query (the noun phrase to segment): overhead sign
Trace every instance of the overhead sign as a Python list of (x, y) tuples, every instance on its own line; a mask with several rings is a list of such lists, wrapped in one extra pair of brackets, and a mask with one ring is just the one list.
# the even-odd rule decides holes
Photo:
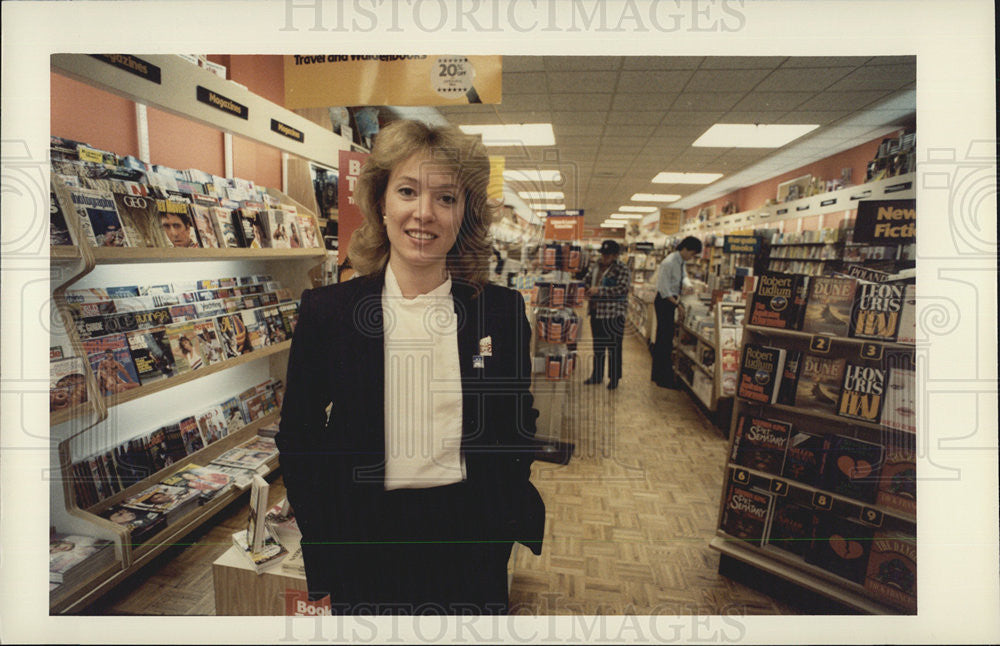
[(338, 203), (338, 248), (342, 251), (338, 260), (341, 264), (346, 260), (352, 233), (362, 224), (362, 214), (354, 197), (357, 181), (364, 163), (369, 155), (365, 153), (341, 150), (339, 154)]
[(680, 232), (684, 212), (680, 209), (672, 209), (660, 208), (659, 228), (660, 232), (666, 235), (673, 235)]
[(392, 105), (401, 106), (466, 105), (472, 103), (501, 103), (502, 56), (367, 55), (285, 55), (284, 60), (285, 106), (289, 109), (337, 106)]
[(724, 238), (723, 249), (724, 253), (749, 254), (757, 254), (759, 247), (759, 238), (752, 235), (726, 235)]
[(234, 116), (244, 119), (248, 119), (249, 113), (248, 107), (227, 97), (202, 86), (198, 85), (196, 88), (196, 96), (197, 100), (221, 111)]
[(569, 211), (561, 210), (559, 211), (547, 211), (544, 235), (545, 239), (560, 240), (582, 240), (584, 219), (582, 210), (575, 210)]
[(854, 242), (881, 244), (906, 244), (914, 242), (916, 221), (915, 199), (903, 200), (868, 200), (859, 202), (853, 237)]
[(157, 66), (143, 59), (133, 55), (121, 54), (92, 54), (91, 56), (108, 64), (157, 84), (161, 84), (161, 69)]

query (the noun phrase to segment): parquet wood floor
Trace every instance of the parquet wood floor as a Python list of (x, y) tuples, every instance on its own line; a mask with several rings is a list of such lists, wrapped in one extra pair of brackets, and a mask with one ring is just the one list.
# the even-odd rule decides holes
[[(601, 385), (582, 385), (590, 370), (590, 356), (583, 356), (569, 392), (562, 435), (577, 446), (569, 465), (535, 462), (532, 478), (547, 506), (544, 551), (538, 558), (524, 548), (517, 551), (510, 600), (513, 614), (620, 614), (713, 615), (795, 614), (793, 609), (767, 596), (717, 575), (719, 554), (707, 548), (716, 524), (727, 442), (684, 391), (660, 389), (649, 380), (651, 361), (644, 341), (631, 335), (625, 337), (623, 379), (615, 392)], [(88, 611), (95, 614), (213, 615), (214, 609), (211, 563), (230, 546), (230, 535), (244, 523), (247, 507), (245, 498), (220, 514), (212, 525), (171, 550)], [(280, 479), (272, 485), (272, 503), (284, 494)], [(580, 347), (583, 355), (590, 342), (584, 341)]]

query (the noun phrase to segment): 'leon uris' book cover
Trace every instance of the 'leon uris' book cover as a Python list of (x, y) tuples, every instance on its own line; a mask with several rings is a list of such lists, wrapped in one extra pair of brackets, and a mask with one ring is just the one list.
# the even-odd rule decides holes
[(801, 293), (806, 280), (804, 275), (765, 272), (759, 275), (747, 319), (750, 325), (772, 327), (789, 330), (796, 329), (800, 309), (805, 305)]
[(871, 503), (875, 501), (876, 490), (882, 466), (884, 449), (882, 445), (842, 436), (828, 436), (821, 477), (822, 489), (860, 501)]
[(846, 337), (848, 332), (857, 280), (849, 278), (823, 277), (813, 277), (809, 282), (809, 293), (802, 327), (802, 331), (814, 334), (825, 334)]
[(814, 526), (813, 537), (813, 549), (805, 555), (806, 561), (844, 578), (859, 584), (863, 584), (874, 532), (873, 528), (833, 514), (820, 514)]
[(779, 390), (782, 377), (782, 372), (786, 349), (753, 344), (748, 344), (743, 347), (737, 391), (738, 396), (748, 400), (765, 403), (772, 403), (776, 400)]
[(740, 416), (737, 423), (732, 449), (730, 462), (776, 475), (780, 473), (791, 428), (791, 423), (751, 416)]
[(729, 535), (756, 545), (762, 545), (765, 535), (765, 529), (773, 498), (771, 494), (762, 492), (730, 482), (726, 491), (722, 519), (722, 529)]
[(905, 286), (896, 284), (859, 283), (856, 292), (850, 331), (852, 337), (857, 338), (892, 341), (896, 339), (904, 300)]
[(917, 549), (915, 537), (896, 533), (878, 532), (873, 539), (864, 582), (865, 589), (880, 600), (906, 611), (915, 613), (917, 609)]
[(813, 528), (816, 521), (817, 512), (807, 507), (791, 501), (786, 497), (776, 497), (767, 540), (767, 544), (803, 557), (811, 550)]
[(838, 405), (837, 414), (844, 417), (874, 423), (879, 422), (886, 382), (886, 370), (881, 368), (852, 363), (846, 364)]
[(832, 414), (836, 414), (840, 389), (843, 383), (846, 360), (842, 358), (831, 358), (806, 354), (802, 356), (798, 382), (795, 395), (795, 403), (796, 407), (814, 410)]

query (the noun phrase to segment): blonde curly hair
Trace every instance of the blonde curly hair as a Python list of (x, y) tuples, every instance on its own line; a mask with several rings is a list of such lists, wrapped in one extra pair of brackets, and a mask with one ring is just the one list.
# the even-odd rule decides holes
[(480, 137), (466, 134), (451, 126), (433, 127), (418, 121), (403, 120), (390, 123), (378, 133), (375, 145), (360, 174), (354, 195), (363, 216), (363, 223), (352, 235), (348, 256), (354, 268), (362, 275), (377, 273), (383, 270), (389, 258), (390, 246), (381, 211), (381, 206), (392, 170), (416, 154), (424, 154), (435, 162), (454, 167), (460, 186), (465, 190), (465, 209), (457, 239), (447, 255), (446, 266), (452, 277), (480, 287), (488, 281), (488, 267), (491, 250), (490, 228), (496, 208), (488, 199), (487, 188), (490, 176), (490, 162)]

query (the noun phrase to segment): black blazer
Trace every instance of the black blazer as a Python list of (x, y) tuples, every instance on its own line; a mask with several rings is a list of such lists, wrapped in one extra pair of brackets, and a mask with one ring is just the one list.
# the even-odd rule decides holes
[[(308, 585), (311, 594), (332, 593), (334, 601), (365, 602), (368, 592), (354, 584), (364, 579), (366, 569), (378, 565), (378, 518), (384, 498), (384, 339), (381, 301), (384, 273), (304, 292), (290, 353), (280, 427), (277, 438), (284, 481), (301, 530)], [(521, 294), (513, 290), (488, 284), (479, 291), (455, 279), (451, 288), (458, 321), (458, 343), (462, 382), (463, 416), (462, 452), (466, 463), (466, 483), (483, 503), (483, 526), (475, 533), (484, 541), (519, 541), (540, 555), (544, 525), (544, 503), (529, 479), (537, 415), (529, 389), (531, 378), (530, 331)], [(492, 337), (492, 356), (484, 357), (482, 368), (472, 367), (482, 337)]]

